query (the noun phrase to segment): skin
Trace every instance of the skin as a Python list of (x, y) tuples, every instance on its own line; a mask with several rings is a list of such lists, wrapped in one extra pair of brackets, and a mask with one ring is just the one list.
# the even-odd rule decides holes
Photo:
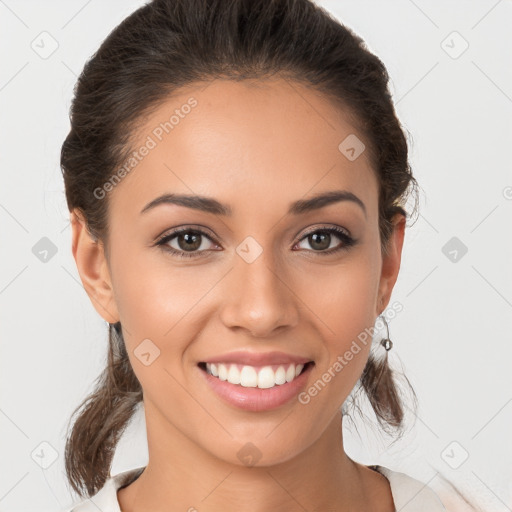
[[(369, 342), (306, 406), (293, 399), (284, 406), (265, 412), (244, 411), (224, 402), (207, 385), (196, 364), (221, 353), (241, 349), (257, 352), (278, 350), (315, 360), (307, 388), (329, 369), (365, 328), (371, 328), (388, 302), (399, 271), (406, 219), (397, 214), (387, 256), (382, 256), (378, 226), (378, 183), (365, 152), (351, 162), (337, 149), (340, 142), (352, 133), (368, 144), (343, 112), (319, 93), (283, 79), (237, 82), (220, 80), (183, 89), (143, 120), (133, 139), (138, 149), (155, 127), (193, 96), (199, 103), (109, 194), (109, 253), (89, 236), (79, 212), (72, 212), (73, 252), (83, 284), (96, 310), (107, 322), (121, 322), (131, 363), (143, 389), (149, 453), (147, 468), (135, 482), (117, 493), (122, 511), (185, 511), (193, 507), (202, 511), (244, 510), (248, 512), (322, 510), (392, 512), (394, 507), (388, 479), (349, 458), (343, 447), (341, 406), (360, 377), (370, 350)], [(159, 236), (184, 225), (201, 225), (212, 237), (203, 237), (200, 249), (207, 256), (181, 259), (154, 245)], [(232, 218), (174, 205), (161, 205), (141, 215), (142, 207), (164, 192), (206, 195), (232, 207)], [(300, 216), (285, 215), (290, 203), (325, 191), (347, 189), (363, 200), (367, 214), (354, 202), (342, 201)], [(305, 234), (311, 230), (337, 226), (346, 229), (358, 243), (331, 255), (324, 255)], [(257, 259), (248, 264), (235, 250), (250, 235), (264, 250)], [(151, 339), (161, 354), (147, 367), (133, 353), (144, 339)], [(262, 454), (255, 466), (246, 466), (237, 456), (238, 451), (250, 441)], [(187, 246), (176, 237), (166, 244), (183, 251)], [(333, 233), (328, 249), (344, 244)]]

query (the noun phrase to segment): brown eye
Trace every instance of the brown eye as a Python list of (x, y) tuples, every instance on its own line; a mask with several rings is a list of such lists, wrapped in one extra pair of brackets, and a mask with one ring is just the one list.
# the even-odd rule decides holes
[[(307, 240), (308, 244), (314, 249), (310, 252), (316, 252), (323, 255), (331, 254), (348, 248), (354, 245), (356, 241), (342, 229), (334, 227), (330, 228), (326, 228), (318, 229), (307, 234), (300, 240), (302, 241)], [(343, 243), (331, 248), (331, 244), (336, 238)]]
[(194, 232), (187, 232), (185, 233), (179, 234), (176, 238), (179, 248), (186, 251), (193, 251), (198, 249), (201, 245), (201, 239), (202, 235)]
[(328, 233), (324, 232), (317, 232), (311, 235), (308, 235), (308, 240), (312, 247), (319, 250), (324, 250), (329, 248), (332, 236)]
[[(197, 257), (204, 256), (208, 251), (208, 243), (204, 243), (206, 239), (213, 243), (210, 237), (204, 232), (200, 230), (188, 228), (184, 228), (182, 229), (178, 229), (160, 238), (156, 245), (162, 247), (162, 249), (170, 253), (179, 257)], [(174, 247), (170, 245), (170, 242), (175, 242), (177, 246)]]

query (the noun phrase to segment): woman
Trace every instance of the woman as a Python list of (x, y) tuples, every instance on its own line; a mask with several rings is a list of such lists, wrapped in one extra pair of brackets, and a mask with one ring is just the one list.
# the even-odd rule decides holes
[[(102, 511), (246, 510), (445, 511), (433, 490), (409, 476), (381, 466), (365, 466), (349, 458), (343, 447), (342, 424), (357, 389), (364, 391), (383, 429), (399, 434), (403, 428), (404, 406), (386, 356), (393, 342), (373, 336), (375, 321), (400, 306), (389, 301), (399, 271), (407, 214), (404, 203), (416, 184), (409, 167), (407, 144), (388, 91), (386, 69), (357, 36), (308, 0), (154, 0), (130, 15), (108, 37), (86, 65), (78, 81), (71, 112), (71, 130), (62, 147), (61, 161), (72, 224), (72, 249), (82, 281), (94, 307), (110, 326), (108, 363), (94, 393), (82, 404), (66, 445), (66, 471), (72, 488)], [(144, 405), (149, 455), (148, 465), (111, 477), (110, 466), (118, 440), (140, 402)], [(86, 499), (71, 510), (81, 512), (91, 506)]]

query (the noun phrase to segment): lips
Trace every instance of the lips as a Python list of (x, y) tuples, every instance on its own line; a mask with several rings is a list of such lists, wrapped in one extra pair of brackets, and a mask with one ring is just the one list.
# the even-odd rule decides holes
[[(290, 402), (306, 387), (315, 364), (312, 360), (304, 364), (300, 363), (296, 365), (292, 363), (288, 365), (289, 370), (284, 373), (284, 383), (283, 379), (283, 370), (285, 365), (279, 365), (277, 372), (272, 369), (277, 365), (268, 365), (261, 367), (258, 372), (256, 367), (231, 363), (198, 363), (198, 370), (203, 377), (205, 384), (224, 402), (239, 409), (255, 412), (276, 409)], [(243, 368), (238, 375), (238, 367)], [(293, 376), (291, 370), (295, 370)], [(219, 370), (223, 372), (222, 376)], [(224, 370), (220, 370), (224, 366)]]

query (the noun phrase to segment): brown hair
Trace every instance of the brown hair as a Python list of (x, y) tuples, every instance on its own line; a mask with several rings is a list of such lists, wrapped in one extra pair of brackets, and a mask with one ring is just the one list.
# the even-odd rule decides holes
[[(383, 255), (393, 229), (392, 219), (396, 213), (409, 217), (404, 207), (410, 191), (418, 192), (408, 161), (407, 141), (396, 115), (388, 87), (388, 74), (381, 60), (369, 51), (362, 40), (324, 10), (308, 0), (154, 0), (135, 11), (113, 30), (86, 64), (77, 82), (70, 113), (71, 129), (62, 146), (61, 159), (68, 209), (80, 209), (91, 235), (108, 249), (108, 199), (98, 200), (93, 191), (104, 184), (133, 149), (130, 144), (138, 122), (179, 88), (193, 83), (222, 78), (234, 80), (269, 78), (277, 74), (317, 90), (348, 112), (368, 143), (367, 147), (379, 185), (379, 228)], [(95, 390), (72, 414), (79, 413), (66, 443), (65, 466), (70, 485), (82, 496), (92, 496), (102, 487), (109, 476), (116, 445), (143, 397), (141, 387), (130, 365), (123, 338), (120, 322), (110, 326), (107, 366), (96, 382)], [(404, 405), (394, 373), (387, 363), (387, 358), (378, 361), (371, 353), (359, 382), (381, 425), (399, 433), (403, 429)]]

